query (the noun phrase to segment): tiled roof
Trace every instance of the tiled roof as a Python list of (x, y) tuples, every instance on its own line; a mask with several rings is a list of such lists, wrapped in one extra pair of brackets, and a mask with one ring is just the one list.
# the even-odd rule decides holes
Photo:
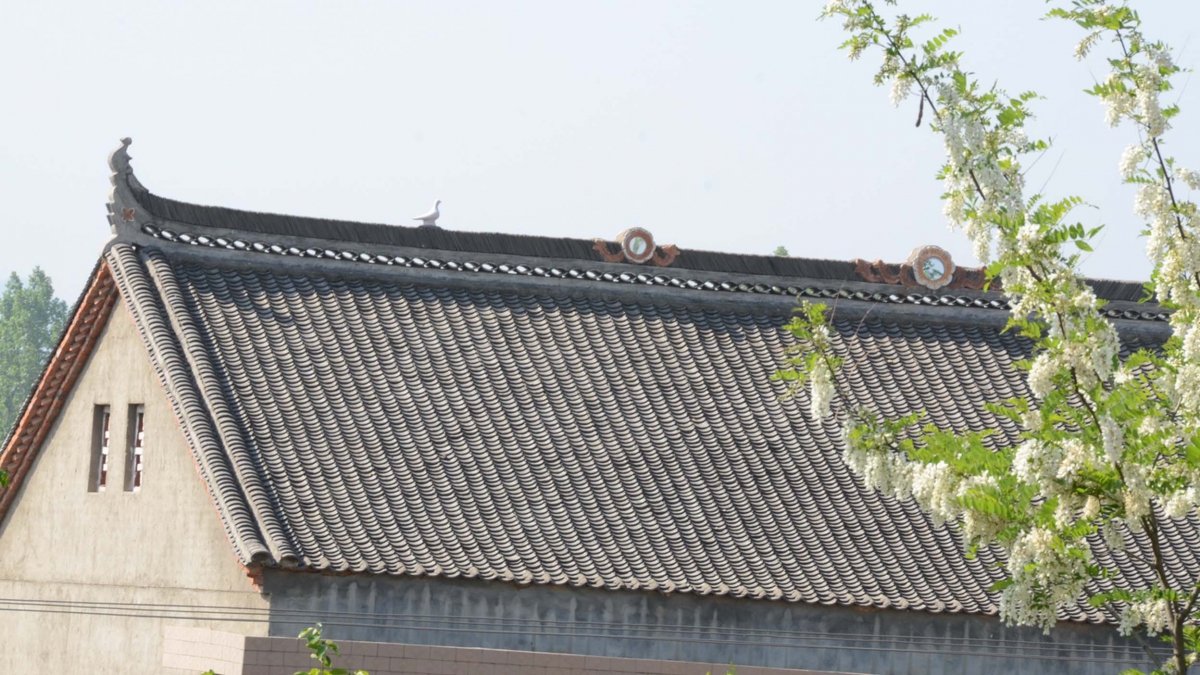
[[(109, 265), (149, 350), (241, 561), (342, 572), (459, 577), (972, 613), (996, 612), (989, 586), (1001, 575), (989, 550), (968, 561), (951, 529), (933, 527), (911, 502), (900, 503), (861, 488), (842, 462), (836, 424), (810, 421), (805, 398), (783, 399), (781, 385), (770, 380), (791, 337), (781, 328), (797, 295), (770, 288), (814, 288), (839, 302), (836, 324), (856, 401), (892, 416), (923, 409), (942, 428), (977, 429), (998, 425), (1010, 443), (1017, 432), (982, 409), (981, 403), (1024, 394), (1023, 378), (1010, 366), (1028, 347), (1002, 330), (1005, 314), (993, 294), (962, 291), (969, 302), (898, 303), (870, 298), (888, 288), (840, 279), (733, 275), (734, 293), (708, 292), (669, 280), (689, 275), (676, 270), (471, 250), (428, 250), (377, 242), (366, 260), (362, 242), (279, 233), (258, 252), (252, 213), (201, 223), (169, 220), (146, 208), (142, 190), (117, 156)], [(1192, 521), (1166, 524), (1176, 573), (1200, 573), (1200, 537)], [(1160, 339), (1165, 329), (1156, 306), (1120, 307), (1135, 314), (1118, 322), (1129, 341)], [(1100, 558), (1131, 576), (1142, 573), (1122, 556), (1097, 548)], [(1105, 616), (1081, 605), (1063, 618), (1103, 621)], [(601, 276), (571, 277), (577, 267)]]

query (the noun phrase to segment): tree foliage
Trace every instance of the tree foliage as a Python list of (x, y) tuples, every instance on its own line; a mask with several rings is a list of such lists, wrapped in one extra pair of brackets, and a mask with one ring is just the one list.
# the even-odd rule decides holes
[[(991, 279), (1000, 278), (1012, 309), (1008, 327), (1032, 343), (1032, 357), (1017, 365), (1027, 373), (1030, 396), (988, 403), (990, 413), (1023, 429), (1018, 447), (997, 447), (993, 432), (954, 433), (926, 424), (921, 412), (894, 420), (854, 406), (843, 385), (844, 346), (823, 305), (805, 305), (789, 326), (799, 343), (776, 378), (809, 390), (812, 417), (823, 418), (836, 412), (842, 421), (846, 463), (868, 486), (899, 499), (913, 498), (936, 522), (958, 528), (970, 555), (981, 546), (1000, 547), (1006, 578), (996, 586), (1001, 616), (1010, 623), (1039, 625), (1049, 631), (1063, 608), (1086, 600), (1119, 619), (1121, 633), (1165, 634), (1173, 653), (1157, 672), (1184, 673), (1197, 658), (1200, 636), (1196, 615), (1200, 580), (1167, 566), (1161, 527), (1166, 519), (1191, 517), (1200, 501), (1200, 242), (1194, 220), (1196, 209), (1181, 189), (1200, 189), (1200, 174), (1181, 166), (1162, 149), (1179, 107), (1159, 103), (1180, 70), (1166, 45), (1145, 38), (1137, 11), (1098, 0), (1077, 0), (1049, 11), (1049, 17), (1074, 22), (1086, 32), (1074, 52), (1079, 59), (1107, 44), (1109, 74), (1087, 92), (1104, 102), (1109, 125), (1132, 127), (1136, 139), (1118, 163), (1123, 178), (1138, 189), (1134, 211), (1147, 222), (1148, 254), (1155, 267), (1148, 289), (1169, 310), (1174, 337), (1160, 349), (1143, 349), (1122, 360), (1116, 327), (1101, 313), (1104, 304), (1078, 272), (1081, 253), (1090, 251), (1099, 228), (1087, 228), (1071, 215), (1087, 202), (1075, 195), (1054, 199), (1025, 192), (1023, 160), (1048, 148), (1049, 142), (1025, 136), (1037, 93), (1010, 94), (996, 85), (985, 85), (963, 66), (963, 54), (948, 48), (958, 31), (947, 29), (915, 37), (935, 23), (931, 16), (885, 15), (869, 0), (832, 0), (822, 16), (840, 20), (850, 36), (842, 46), (853, 60), (874, 49), (883, 55), (875, 84), (890, 84), (892, 102), (897, 105), (915, 95), (918, 127), (923, 121), (944, 140), (946, 159), (937, 175), (944, 185), (944, 211), (951, 226), (965, 231)], [(1131, 564), (1145, 567), (1135, 575), (1098, 564), (1091, 551), (1099, 544), (1127, 552)]]
[(10, 275), (0, 299), (0, 428), (7, 432), (16, 421), (16, 417), (30, 390), (54, 347), (67, 316), (68, 308), (63, 301), (55, 297), (51, 280), (40, 268), (34, 268), (24, 283), (15, 272)]

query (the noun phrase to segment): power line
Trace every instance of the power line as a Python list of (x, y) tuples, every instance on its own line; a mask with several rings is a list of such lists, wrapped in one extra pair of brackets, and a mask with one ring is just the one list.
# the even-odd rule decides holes
[[(0, 598), (0, 604), (23, 604), (80, 607), (153, 609), (175, 613), (197, 614), (240, 615), (258, 616), (260, 620), (269, 620), (292, 615), (307, 617), (316, 615), (337, 617), (381, 619), (378, 613), (344, 611), (277, 608), (260, 608), (207, 605), (188, 605), (173, 603), (129, 603), (121, 602)], [(1052, 643), (1014, 638), (961, 637), (953, 636), (900, 636), (831, 631), (778, 630), (728, 627), (722, 631), (751, 636), (787, 638), (809, 636), (825, 638), (836, 637), (853, 640), (899, 641), (926, 640), (947, 643), (958, 642), (975, 645), (991, 644), (998, 647), (1010, 648), (1059, 650), (1075, 648), (1095, 651), (1098, 646), (1094, 643), (1062, 641)], [(624, 622), (619, 623), (576, 620), (559, 620), (546, 618), (445, 616), (439, 615), (406, 613), (402, 615), (390, 615), (392, 619), (432, 623), (458, 623), (511, 624), (515, 628), (547, 625), (578, 626), (624, 631), (632, 629), (649, 632), (692, 633), (705, 627)], [(1131, 645), (1106, 647), (1118, 649), (1127, 648), (1135, 651), (1138, 647)]]
[[(943, 645), (952, 639), (921, 636), (893, 637), (833, 632), (826, 633), (757, 631), (761, 636), (797, 639), (803, 644), (781, 644), (777, 642), (737, 638), (738, 632), (754, 637), (751, 631), (729, 630), (732, 637), (723, 639), (688, 636), (635, 635), (555, 630), (525, 626), (521, 634), (533, 637), (556, 637), (668, 641), (681, 643), (792, 649), (809, 649), (818, 648), (878, 652), (1023, 659), (1126, 664), (1144, 659), (1144, 654), (1131, 647), (1112, 645), (1101, 648), (1111, 652), (1111, 657), (1071, 656), (1044, 652), (1081, 647), (1091, 652), (1101, 651), (1096, 646), (1082, 643), (1062, 643), (1053, 645), (1025, 642), (1016, 654), (977, 651), (969, 638), (957, 638), (962, 644), (961, 648), (939, 649), (910, 646), (915, 641)], [(208, 621), (261, 622), (304, 625), (319, 617), (326, 625), (349, 628), (367, 628), (447, 633), (512, 635), (512, 630), (460, 625), (472, 621), (504, 624), (506, 619), (471, 619), (465, 622), (457, 618), (421, 616), (391, 617), (403, 621), (417, 619), (411, 623), (446, 623), (450, 626), (427, 626), (381, 621), (378, 616), (364, 613), (218, 607), (208, 606), (199, 607), (171, 604), (47, 601), (0, 598), (0, 611), (155, 619), (187, 619)], [(511, 620), (507, 623), (580, 625), (560, 621)], [(865, 646), (861, 643), (881, 643), (903, 643), (909, 646)], [(589, 625), (610, 626), (623, 632), (622, 624), (596, 624), (589, 621)], [(824, 642), (853, 642), (858, 644), (821, 644)], [(671, 628), (668, 632), (682, 632), (683, 628)], [(354, 620), (357, 616), (375, 620)], [(653, 629), (645, 632), (665, 632)]]

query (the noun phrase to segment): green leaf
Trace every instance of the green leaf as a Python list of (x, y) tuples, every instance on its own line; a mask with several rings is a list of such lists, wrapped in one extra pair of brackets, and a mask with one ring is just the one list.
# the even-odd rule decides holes
[(16, 273), (11, 273), (0, 299), (0, 436), (12, 427), (30, 389), (53, 350), (67, 318), (68, 309), (65, 302), (55, 297), (51, 280), (39, 267), (35, 267), (24, 283)]

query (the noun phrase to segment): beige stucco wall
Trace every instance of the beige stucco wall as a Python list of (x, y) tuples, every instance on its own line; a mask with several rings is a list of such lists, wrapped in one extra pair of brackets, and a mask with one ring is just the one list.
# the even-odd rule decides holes
[[(118, 303), (87, 365), (0, 530), (0, 614), (10, 652), (4, 661), (11, 672), (104, 673), (165, 673), (161, 652), (165, 625), (195, 626), (250, 635), (266, 635), (265, 602), (238, 564), (128, 311)], [(124, 492), (125, 434), (128, 405), (145, 404), (144, 482), (140, 493)], [(110, 404), (112, 439), (107, 490), (101, 493), (88, 492), (94, 405)], [(197, 620), (197, 607), (208, 607), (206, 617), (239, 614), (250, 621)], [(32, 604), (28, 601), (72, 602), (74, 606)]]

